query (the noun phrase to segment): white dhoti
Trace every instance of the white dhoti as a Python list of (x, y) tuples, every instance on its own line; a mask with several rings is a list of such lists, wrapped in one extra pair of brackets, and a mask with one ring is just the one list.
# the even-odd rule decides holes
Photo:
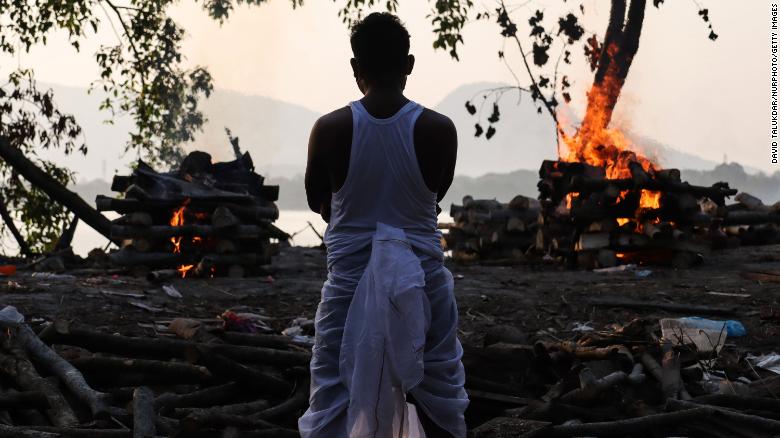
[(409, 435), (402, 425), (408, 423), (405, 395), (411, 394), (420, 410), (440, 427), (458, 438), (466, 437), (464, 414), (468, 401), (464, 387), (465, 375), (461, 361), (462, 349), (457, 337), (457, 313), (451, 273), (443, 266), (440, 247), (433, 247), (430, 239), (417, 240), (400, 229), (378, 224), (376, 232), (364, 232), (351, 236), (341, 236), (329, 249), (328, 278), (323, 287), (315, 322), (316, 337), (311, 364), (311, 386), (310, 407), (298, 422), (302, 437), (388, 437)]

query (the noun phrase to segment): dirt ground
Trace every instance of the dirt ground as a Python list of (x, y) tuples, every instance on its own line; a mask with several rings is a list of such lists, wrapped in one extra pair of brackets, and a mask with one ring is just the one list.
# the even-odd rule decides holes
[[(486, 333), (498, 325), (516, 326), (529, 341), (574, 339), (576, 325), (585, 324), (596, 329), (627, 322), (638, 316), (653, 318), (696, 315), (696, 312), (639, 311), (616, 307), (594, 307), (589, 300), (610, 298), (640, 300), (648, 302), (734, 307), (734, 315), (704, 317), (737, 319), (747, 327), (748, 336), (727, 340), (747, 350), (762, 352), (780, 351), (780, 322), (761, 320), (761, 313), (780, 306), (780, 284), (766, 284), (742, 278), (740, 274), (747, 263), (777, 270), (780, 266), (780, 246), (758, 246), (728, 250), (711, 254), (700, 267), (684, 270), (649, 266), (652, 272), (644, 278), (635, 272), (603, 273), (565, 270), (554, 265), (491, 266), (447, 264), (455, 277), (455, 290), (460, 312), (460, 336), (465, 345), (481, 346)], [(15, 305), (32, 323), (64, 318), (110, 332), (155, 335), (155, 323), (178, 317), (214, 318), (227, 309), (266, 315), (274, 331), (282, 331), (296, 317), (313, 318), (325, 273), (324, 253), (321, 249), (293, 247), (284, 249), (274, 262), (272, 276), (246, 279), (176, 279), (171, 283), (183, 296), (175, 299), (163, 293), (161, 285), (134, 276), (55, 276), (21, 273), (3, 280), (0, 286), (0, 305)]]

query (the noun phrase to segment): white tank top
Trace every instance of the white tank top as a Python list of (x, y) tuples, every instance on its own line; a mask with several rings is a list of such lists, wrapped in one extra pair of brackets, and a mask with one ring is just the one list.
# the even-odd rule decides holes
[(390, 118), (379, 119), (369, 114), (360, 101), (350, 102), (353, 124), (352, 142), (347, 177), (342, 187), (332, 195), (331, 218), (326, 235), (326, 244), (330, 251), (346, 244), (345, 239), (370, 231), (375, 231), (379, 222), (404, 230), (412, 240), (439, 243), (440, 234), (437, 230), (437, 194), (429, 190), (425, 182), (417, 160), (414, 144), (414, 125), (424, 108), (411, 100)]

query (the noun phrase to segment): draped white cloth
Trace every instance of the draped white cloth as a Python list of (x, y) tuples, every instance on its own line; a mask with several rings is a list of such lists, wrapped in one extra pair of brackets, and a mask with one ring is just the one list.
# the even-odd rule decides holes
[(311, 386), (310, 407), (298, 422), (302, 437), (326, 437), (375, 438), (413, 436), (403, 425), (414, 425), (415, 410), (410, 411), (405, 401), (406, 393), (413, 396), (418, 408), (439, 426), (458, 438), (466, 437), (464, 414), (468, 401), (464, 387), (465, 375), (461, 362), (462, 348), (457, 338), (457, 310), (454, 298), (452, 274), (442, 265), (441, 248), (432, 245), (432, 239), (409, 235), (401, 229), (378, 223), (375, 231), (356, 232), (348, 239), (329, 244), (329, 272), (315, 320), (316, 337), (311, 364)]

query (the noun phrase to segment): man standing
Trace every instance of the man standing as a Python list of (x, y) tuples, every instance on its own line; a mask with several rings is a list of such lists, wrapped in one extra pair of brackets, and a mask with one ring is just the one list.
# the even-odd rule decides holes
[(461, 361), (462, 348), (457, 338), (457, 308), (454, 300), (452, 274), (443, 266), (441, 235), (437, 228), (437, 206), (452, 183), (457, 149), (456, 128), (448, 118), (407, 99), (402, 92), (415, 63), (409, 52), (409, 34), (397, 17), (387, 13), (373, 13), (354, 26), (350, 40), (354, 56), (351, 63), (357, 85), (365, 97), (320, 118), (312, 128), (305, 182), (309, 206), (329, 223), (325, 238), (328, 254), (328, 278), (325, 282), (315, 321), (316, 338), (312, 356), (310, 408), (298, 422), (303, 437), (388, 437), (393, 436), (466, 437), (464, 412), (468, 404)]

